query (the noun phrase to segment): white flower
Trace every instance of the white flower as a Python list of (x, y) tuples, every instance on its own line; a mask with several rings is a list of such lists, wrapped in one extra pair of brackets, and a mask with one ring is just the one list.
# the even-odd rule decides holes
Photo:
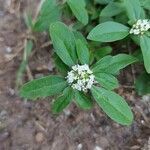
[(95, 82), (95, 77), (87, 64), (81, 65), (80, 65), (76, 64), (78, 65), (72, 66), (72, 70), (69, 72), (68, 73), (66, 78), (68, 83), (70, 84), (72, 88), (77, 90), (87, 92), (88, 88), (89, 90)]
[(82, 90), (82, 87), (76, 83), (77, 84), (73, 84), (72, 87), (74, 89), (76, 89), (80, 91)]
[(78, 67), (77, 65), (73, 66), (72, 65), (72, 69), (75, 71), (77, 71)]
[(75, 76), (74, 75), (73, 71), (70, 71), (68, 74), (69, 78), (67, 79), (68, 83), (72, 83), (74, 79)]
[(132, 27), (129, 32), (131, 34), (137, 35), (142, 34), (143, 34), (150, 29), (150, 20), (146, 19), (142, 20), (141, 19), (137, 20), (137, 21)]

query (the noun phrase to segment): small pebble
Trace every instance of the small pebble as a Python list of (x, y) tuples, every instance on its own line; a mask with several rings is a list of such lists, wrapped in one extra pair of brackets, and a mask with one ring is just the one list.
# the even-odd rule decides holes
[(81, 143), (79, 145), (78, 143), (77, 150), (81, 150), (83, 146)]
[(71, 114), (70, 110), (64, 110), (64, 112), (66, 116), (70, 116)]
[(45, 76), (41, 73), (37, 73), (39, 74), (35, 74), (35, 78), (37, 79), (42, 77)]
[(146, 95), (145, 94), (142, 98), (143, 101), (148, 102), (149, 102), (150, 98), (150, 96)]
[(42, 132), (38, 132), (35, 137), (36, 141), (36, 142), (40, 143), (43, 142), (44, 138), (44, 136)]
[(8, 89), (10, 94), (11, 95), (13, 96), (15, 94), (15, 90), (11, 88)]
[(96, 150), (103, 150), (101, 147), (97, 146), (93, 149)]
[(49, 71), (52, 71), (54, 67), (54, 63), (53, 65), (52, 62), (49, 62), (47, 67)]
[(94, 113), (90, 113), (90, 116), (95, 123), (95, 118), (93, 114)]
[(3, 110), (0, 112), (0, 119), (2, 120), (6, 119), (7, 113), (7, 111)]
[(0, 11), (0, 16), (4, 16), (4, 11)]
[(144, 120), (141, 120), (141, 124), (144, 124)]
[(6, 124), (0, 121), (0, 131), (2, 131), (6, 126)]
[(12, 48), (10, 47), (6, 47), (6, 49), (5, 49), (7, 53), (11, 53), (12, 52)]
[(24, 101), (23, 106), (28, 109), (31, 109), (33, 105), (31, 102)]
[(136, 145), (133, 146), (129, 149), (134, 150), (139, 150), (140, 148), (140, 146)]

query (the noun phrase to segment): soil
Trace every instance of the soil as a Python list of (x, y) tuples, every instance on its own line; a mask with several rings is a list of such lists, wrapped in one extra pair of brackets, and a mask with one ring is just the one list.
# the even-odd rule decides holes
[[(37, 8), (34, 0), (18, 1), (20, 0), (0, 0), (0, 150), (150, 150), (150, 97), (148, 96), (138, 97), (132, 86), (133, 84), (133, 73), (130, 66), (118, 77), (122, 86), (116, 91), (125, 98), (131, 107), (134, 114), (134, 123), (130, 126), (122, 126), (112, 121), (96, 106), (91, 110), (87, 111), (83, 111), (76, 107), (75, 104), (71, 104), (64, 112), (57, 116), (54, 116), (51, 112), (50, 104), (53, 98), (42, 99), (37, 101), (26, 101), (20, 98), (15, 84), (16, 78), (16, 74), (22, 59), (24, 42), (27, 35), (27, 30), (25, 26), (23, 17), (24, 11), (31, 10), (36, 13), (35, 7)], [(53, 60), (52, 59), (52, 47), (49, 43), (49, 39), (47, 34), (43, 33), (35, 36), (37, 41), (25, 73), (23, 82), (41, 76), (55, 73)]]

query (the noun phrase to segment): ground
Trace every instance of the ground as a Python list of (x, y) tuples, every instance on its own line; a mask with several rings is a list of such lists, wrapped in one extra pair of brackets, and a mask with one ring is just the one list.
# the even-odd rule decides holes
[[(35, 6), (35, 1), (31, 0), (24, 1), (10, 0), (0, 0), (0, 150), (142, 150), (150, 150), (150, 122), (149, 118), (150, 106), (150, 97), (146, 96), (141, 97), (137, 95), (133, 88), (128, 81), (132, 80), (132, 72), (130, 67), (123, 71), (119, 77), (120, 83), (125, 83), (126, 85), (120, 87), (117, 92), (125, 98), (131, 107), (134, 114), (134, 121), (132, 125), (127, 127), (119, 125), (110, 120), (96, 105), (92, 110), (86, 111), (82, 111), (73, 104), (70, 105), (64, 112), (57, 116), (55, 116), (51, 113), (50, 104), (53, 98), (42, 99), (35, 102), (33, 101), (26, 101), (20, 98), (15, 85), (16, 75), (19, 66), (22, 59), (24, 40), (27, 35), (23, 19), (23, 12), (26, 10), (32, 10)], [(38, 36), (38, 44), (35, 46), (27, 68), (27, 72), (25, 74), (25, 81), (41, 76), (49, 74), (54, 74), (54, 64), (52, 58), (52, 47), (49, 43), (49, 37), (44, 33), (39, 35)]]

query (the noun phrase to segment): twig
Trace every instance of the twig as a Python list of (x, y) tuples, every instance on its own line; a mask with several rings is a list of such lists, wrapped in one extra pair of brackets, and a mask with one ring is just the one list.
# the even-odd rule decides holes
[(139, 111), (137, 112), (141, 112), (140, 113), (144, 119), (146, 123), (147, 121), (148, 125), (150, 123), (148, 118), (147, 117), (144, 113), (141, 107), (139, 106), (135, 106), (135, 108)]
[(129, 85), (121, 85), (121, 87), (125, 88), (134, 89), (136, 87)]
[(53, 43), (51, 41), (47, 41), (49, 42), (46, 42), (40, 46), (40, 48), (44, 48), (49, 46)]
[(38, 127), (39, 128), (43, 131), (47, 133), (47, 130), (37, 121), (35, 121), (35, 123)]
[(39, 14), (39, 13), (41, 9), (42, 4), (46, 1), (44, 0), (42, 0), (39, 4), (36, 11), (35, 15), (33, 19), (33, 23), (35, 23)]
[(33, 80), (33, 76), (29, 66), (27, 64), (26, 68), (27, 74), (29, 80)]

